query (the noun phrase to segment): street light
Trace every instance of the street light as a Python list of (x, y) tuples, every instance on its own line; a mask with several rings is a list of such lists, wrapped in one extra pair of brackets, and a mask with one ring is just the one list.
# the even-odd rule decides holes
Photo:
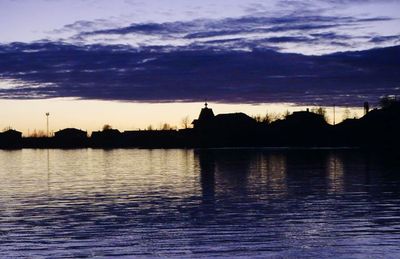
[(49, 117), (50, 113), (48, 112), (44, 115), (46, 115), (47, 131), (47, 137), (49, 137)]
[(333, 125), (336, 125), (336, 106), (334, 103), (333, 108)]

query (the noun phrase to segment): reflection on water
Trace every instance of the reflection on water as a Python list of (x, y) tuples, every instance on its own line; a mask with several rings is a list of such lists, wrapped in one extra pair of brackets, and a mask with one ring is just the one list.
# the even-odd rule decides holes
[(34, 150), (0, 151), (0, 258), (110, 257), (115, 256), (175, 256), (179, 257), (250, 256), (294, 257), (298, 256), (321, 257), (398, 257), (400, 253), (400, 176), (398, 160), (356, 151), (232, 149), (200, 150), (83, 150)]

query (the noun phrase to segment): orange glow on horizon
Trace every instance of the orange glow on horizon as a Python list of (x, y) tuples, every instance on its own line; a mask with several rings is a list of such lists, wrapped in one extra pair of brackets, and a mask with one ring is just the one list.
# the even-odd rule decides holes
[[(14, 128), (22, 132), (25, 136), (30, 134), (34, 131), (46, 131), (46, 113), (50, 112), (49, 121), (49, 131), (54, 132), (64, 128), (73, 127), (88, 131), (88, 133), (102, 129), (103, 125), (109, 124), (113, 127), (122, 131), (129, 130), (145, 129), (150, 125), (154, 128), (160, 128), (162, 124), (166, 123), (178, 128), (182, 128), (182, 119), (188, 116), (190, 121), (198, 117), (200, 109), (204, 107), (204, 103), (200, 102), (182, 103), (184, 102), (172, 103), (145, 103), (112, 101), (90, 100), (78, 100), (70, 98), (58, 98), (54, 99), (34, 100), (0, 100), (0, 125), (1, 129), (8, 127)], [(212, 108), (215, 114), (225, 113), (244, 112), (250, 116), (261, 115), (265, 115), (266, 113), (283, 114), (287, 111), (291, 112), (295, 111), (304, 110), (314, 106), (299, 106), (289, 103), (243, 104), (209, 103), (209, 108)], [(361, 107), (349, 107), (347, 114), (348, 117), (358, 117), (362, 116), (363, 111)], [(336, 123), (341, 121), (346, 109), (345, 107), (336, 107)], [(333, 107), (325, 107), (327, 112), (328, 122), (332, 123), (333, 113)]]

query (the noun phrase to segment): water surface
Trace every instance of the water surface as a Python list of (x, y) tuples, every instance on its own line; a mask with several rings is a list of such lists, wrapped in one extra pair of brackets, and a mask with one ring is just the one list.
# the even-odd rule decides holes
[(143, 150), (139, 149), (103, 150), (88, 149), (70, 150), (42, 150), (25, 149), (13, 151), (0, 151), (0, 258), (62, 258), (158, 257), (266, 257), (279, 258), (283, 257), (380, 258), (399, 258), (400, 252), (400, 168), (396, 155), (375, 155), (358, 151), (306, 150), (220, 149), (212, 150)]

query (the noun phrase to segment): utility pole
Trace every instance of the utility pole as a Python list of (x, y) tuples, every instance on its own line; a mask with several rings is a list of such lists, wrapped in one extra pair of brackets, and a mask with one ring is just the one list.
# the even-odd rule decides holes
[(46, 119), (47, 129), (47, 137), (49, 137), (49, 117), (50, 113), (48, 112), (44, 115), (46, 115)]
[(337, 124), (336, 123), (336, 117), (335, 104), (333, 106), (333, 125)]

